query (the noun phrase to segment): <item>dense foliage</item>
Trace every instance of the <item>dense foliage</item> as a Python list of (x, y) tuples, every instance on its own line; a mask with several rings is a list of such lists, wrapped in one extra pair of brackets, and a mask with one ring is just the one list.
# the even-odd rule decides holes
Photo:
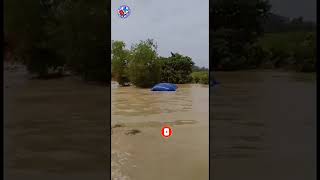
[(194, 72), (191, 74), (193, 82), (195, 83), (208, 84), (209, 84), (209, 71), (197, 71), (199, 72)]
[(70, 0), (61, 5), (61, 12), (58, 21), (60, 25), (57, 30), (61, 33), (56, 40), (60, 43), (59, 50), (67, 60), (67, 66), (87, 80), (98, 80), (104, 82), (109, 82), (109, 78), (108, 60), (107, 53), (111, 48), (107, 43), (110, 38), (108, 26), (110, 22), (107, 14), (109, 3), (104, 1), (94, 0), (89, 1), (81, 0)]
[(108, 82), (108, 63), (107, 59), (108, 39), (109, 38), (107, 24), (110, 23), (107, 17), (108, 3), (105, 1), (91, 0), (93, 1), (77, 0), (42, 0), (38, 1), (18, 0), (10, 0), (4, 2), (5, 12), (5, 37), (10, 46), (14, 46), (14, 52), (22, 62), (26, 64), (30, 73), (34, 73), (41, 77), (46, 76), (50, 70), (54, 70), (62, 66), (67, 67), (75, 73), (80, 75), (87, 80), (96, 80)]
[(307, 22), (301, 17), (291, 19), (274, 14), (269, 12), (271, 7), (267, 0), (215, 0), (213, 8), (209, 13), (213, 13), (212, 25), (210, 29), (212, 36), (210, 49), (212, 57), (210, 57), (211, 63), (210, 62), (211, 69), (218, 70), (233, 70), (259, 68), (288, 68), (303, 72), (316, 71), (316, 54), (315, 43), (316, 39), (315, 35), (316, 25), (312, 22)]
[(125, 43), (121, 41), (113, 41), (112, 44), (112, 68), (111, 70), (113, 78), (121, 85), (124, 85), (129, 82), (128, 72), (127, 69), (128, 69), (129, 57), (130, 53), (129, 50), (125, 49)]
[(149, 39), (145, 41), (140, 41), (140, 43), (133, 45), (131, 49), (129, 50), (125, 48), (125, 43), (121, 41), (113, 41), (112, 46), (112, 73), (114, 80), (118, 81), (119, 85), (125, 85), (131, 83), (139, 87), (150, 87), (159, 82), (177, 83), (179, 84), (188, 83), (192, 82), (192, 78), (191, 74), (195, 68), (198, 71), (207, 71), (207, 69), (198, 67), (194, 65), (194, 63), (190, 57), (182, 55), (178, 53), (172, 53), (171, 57), (159, 57), (157, 53), (157, 46), (154, 41)]
[(14, 53), (19, 55), (18, 59), (25, 63), (28, 69), (31, 73), (35, 73), (41, 76), (46, 76), (50, 68), (56, 69), (55, 68), (64, 64), (64, 60), (61, 58), (58, 60), (55, 59), (59, 57), (57, 51), (52, 46), (54, 45), (49, 42), (54, 38), (52, 31), (48, 27), (55, 22), (52, 16), (57, 5), (44, 0), (38, 1), (26, 1), (28, 0), (16, 1), (5, 1), (5, 35), (9, 44), (14, 47)]
[(146, 40), (134, 45), (131, 49), (131, 59), (129, 60), (128, 71), (130, 82), (139, 87), (144, 87), (142, 88), (150, 87), (160, 81), (160, 65), (158, 61), (157, 48), (156, 44), (151, 40)]
[(210, 42), (213, 42), (211, 49), (213, 55), (212, 59), (214, 63), (210, 63), (213, 69), (230, 70), (245, 68), (245, 65), (248, 58), (247, 53), (257, 38), (263, 34), (263, 24), (270, 10), (270, 6), (268, 2), (263, 0), (215, 0), (211, 12), (213, 17), (210, 31), (211, 31), (213, 40)]
[(316, 69), (316, 36), (315, 32), (283, 32), (279, 33), (271, 33), (267, 34), (259, 40), (259, 44), (263, 49), (265, 54), (264, 59), (264, 64), (261, 64), (270, 68), (285, 68), (294, 69), (298, 71), (305, 72), (314, 72)]
[(176, 83), (180, 84), (192, 82), (192, 78), (190, 74), (192, 73), (192, 69), (194, 64), (191, 58), (186, 56), (181, 55), (177, 53), (173, 54), (171, 55), (173, 56), (166, 58), (160, 58), (161, 66), (161, 81), (164, 82)]

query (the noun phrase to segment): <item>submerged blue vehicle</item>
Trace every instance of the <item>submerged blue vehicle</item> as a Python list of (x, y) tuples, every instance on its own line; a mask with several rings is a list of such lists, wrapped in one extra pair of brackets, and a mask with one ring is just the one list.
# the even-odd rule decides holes
[(211, 80), (213, 81), (210, 81), (211, 86), (215, 86), (220, 84), (221, 83), (215, 80)]
[(213, 72), (210, 72), (210, 86), (214, 87), (215, 86), (219, 85), (221, 83), (217, 81), (216, 81), (213, 75)]
[(157, 84), (153, 87), (152, 87), (151, 91), (176, 91), (177, 87), (177, 85), (170, 83), (160, 83), (158, 84)]

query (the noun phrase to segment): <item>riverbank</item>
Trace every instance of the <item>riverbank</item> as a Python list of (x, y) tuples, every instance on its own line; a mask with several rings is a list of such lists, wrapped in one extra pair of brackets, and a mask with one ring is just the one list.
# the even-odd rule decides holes
[(299, 72), (289, 68), (253, 68), (251, 69), (234, 70), (214, 70), (209, 72), (213, 72), (224, 73), (243, 72), (277, 72), (281, 73), (279, 72), (286, 73), (292, 73), (309, 74), (314, 74), (317, 72)]

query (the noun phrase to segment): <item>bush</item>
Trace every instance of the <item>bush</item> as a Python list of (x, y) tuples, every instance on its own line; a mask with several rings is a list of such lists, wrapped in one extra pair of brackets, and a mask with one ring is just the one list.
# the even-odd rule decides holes
[(121, 41), (114, 41), (112, 44), (112, 78), (116, 80), (120, 85), (124, 85), (130, 82), (138, 87), (142, 87), (145, 88), (150, 87), (157, 83), (161, 81), (163, 82), (178, 83), (182, 84), (192, 82), (191, 74), (193, 69), (202, 70), (202, 71), (206, 68), (201, 68), (195, 67), (190, 57), (184, 56), (177, 53), (173, 54), (172, 52), (172, 56), (167, 58), (163, 57), (158, 57), (157, 52), (157, 46), (153, 40), (148, 39), (132, 46), (131, 50), (125, 49), (125, 43)]
[(48, 1), (31, 1), (23, 0), (21, 1), (13, 0), (5, 2), (5, 14), (6, 18), (5, 25), (5, 34), (14, 48), (13, 51), (15, 54), (14, 56), (22, 62), (26, 66), (28, 71), (32, 74), (36, 74), (39, 78), (46, 78), (50, 70), (56, 70), (59, 66), (63, 66), (65, 63), (65, 59), (59, 53), (55, 45), (52, 43), (56, 37), (55, 31), (57, 27), (54, 27), (50, 24), (55, 24), (52, 11), (55, 7)]
[(109, 44), (106, 44), (108, 39), (108, 29), (106, 24), (110, 23), (107, 17), (107, 22), (106, 22), (107, 12), (106, 10), (108, 3), (101, 1), (63, 1), (58, 12), (62, 12), (61, 14), (57, 14), (56, 16), (59, 26), (56, 30), (57, 38), (55, 39), (57, 47), (64, 56), (66, 58), (68, 67), (74, 72), (83, 77), (83, 79), (93, 81), (99, 81), (105, 83), (109, 83), (111, 78), (109, 73), (110, 71), (108, 64), (108, 52), (111, 48)]
[(212, 21), (213, 25), (210, 30), (213, 35), (213, 44), (210, 48), (210, 52), (213, 52), (210, 58), (214, 63), (210, 63), (211, 67), (216, 70), (234, 70), (251, 68), (252, 66), (251, 62), (255, 64), (258, 63), (253, 59), (248, 59), (247, 55), (248, 51), (247, 47), (254, 44), (259, 36), (263, 34), (263, 24), (270, 10), (270, 5), (268, 1), (260, 0), (253, 0), (249, 1), (245, 0), (240, 0), (236, 1), (232, 0), (215, 0), (212, 11), (213, 17)]
[(270, 52), (270, 57), (269, 59), (275, 68), (281, 68), (292, 67), (298, 71), (303, 72), (308, 72), (316, 70), (316, 41), (315, 32), (305, 32), (302, 31), (298, 32), (271, 33), (267, 34), (262, 38), (260, 39), (259, 44), (264, 50)]
[(194, 63), (192, 62), (191, 58), (187, 56), (183, 56), (177, 53), (173, 54), (172, 55), (172, 56), (168, 58), (160, 58), (161, 66), (161, 81), (164, 82), (175, 83), (179, 84), (188, 83), (192, 81), (192, 79), (191, 75)]
[(157, 47), (155, 43), (151, 39), (144, 41), (134, 45), (133, 46), (131, 50), (131, 54), (129, 63), (128, 68), (128, 75), (130, 82), (131, 82), (138, 87), (146, 88), (150, 87), (154, 85), (160, 81), (160, 66), (157, 55)]
[(296, 71), (297, 70), (299, 72), (315, 72), (316, 70), (316, 65), (314, 59), (305, 59), (301, 64), (297, 65)]
[(107, 43), (108, 35), (108, 29), (106, 23), (111, 23), (107, 16), (108, 3), (104, 1), (99, 1), (95, 0), (89, 1), (54, 1), (42, 0), (38, 1), (20, 0), (11, 0), (5, 2), (5, 14), (6, 18), (5, 31), (6, 36), (13, 41), (18, 58), (24, 62), (30, 73), (34, 73), (40, 76), (46, 76), (49, 70), (57, 68), (59, 66), (66, 65), (75, 73), (82, 76), (86, 80), (102, 81), (108, 83), (110, 78), (109, 73), (107, 57), (107, 51), (111, 49)]
[(209, 82), (209, 73), (206, 71), (202, 71), (200, 72), (194, 72), (191, 74), (193, 82), (195, 83), (208, 84)]
[(44, 78), (47, 77), (50, 69), (55, 70), (59, 67), (63, 66), (65, 62), (64, 62), (63, 58), (58, 56), (58, 54), (51, 49), (45, 48), (32, 48), (31, 52), (29, 52), (29, 58), (25, 60), (25, 64), (27, 68), (27, 69), (30, 73), (35, 74), (40, 78)]
[(199, 75), (195, 75), (197, 74), (192, 73), (192, 78), (194, 83), (199, 83), (200, 82), (200, 78)]
[(125, 49), (125, 43), (121, 41), (115, 41), (113, 42), (112, 43), (112, 75), (115, 80), (121, 85), (124, 85), (129, 82), (128, 74), (128, 70), (129, 54), (130, 54), (128, 50)]
[(265, 50), (260, 46), (258, 44), (254, 44), (249, 46), (246, 48), (247, 53), (246, 56), (246, 62), (245, 66), (248, 68), (255, 68), (260, 67), (262, 63), (270, 59), (270, 52), (269, 52)]

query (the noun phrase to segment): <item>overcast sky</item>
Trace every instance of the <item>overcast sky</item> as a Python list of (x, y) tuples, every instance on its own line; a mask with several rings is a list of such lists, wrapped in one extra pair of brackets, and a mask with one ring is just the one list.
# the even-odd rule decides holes
[[(171, 51), (180, 53), (191, 57), (196, 64), (196, 65), (208, 67), (209, 49), (208, 51), (209, 25), (209, 18), (208, 14), (209, 4), (209, 0), (112, 0), (112, 40), (122, 40), (127, 44), (127, 48), (130, 48), (132, 44), (148, 38), (154, 39), (158, 45), (158, 53), (162, 56), (169, 57)], [(293, 17), (303, 16), (306, 20), (316, 20), (316, 0), (269, 0), (273, 6), (272, 11), (284, 16)], [(127, 19), (122, 19), (117, 16), (117, 8), (124, 4), (129, 6), (131, 9), (131, 14)]]
[(272, 5), (273, 6), (272, 11), (284, 16), (291, 17), (296, 17), (301, 16), (305, 18), (305, 20), (309, 20), (316, 21), (316, 0), (269, 0)]
[[(154, 39), (158, 45), (158, 53), (162, 56), (169, 57), (171, 52), (177, 52), (192, 58), (196, 65), (208, 67), (209, 49), (209, 1), (207, 0), (112, 0), (112, 32), (111, 30), (112, 40), (121, 40), (125, 42), (129, 49), (132, 44), (148, 38)], [(131, 9), (131, 14), (127, 19), (122, 19), (116, 15), (117, 8), (124, 4), (128, 5)]]

